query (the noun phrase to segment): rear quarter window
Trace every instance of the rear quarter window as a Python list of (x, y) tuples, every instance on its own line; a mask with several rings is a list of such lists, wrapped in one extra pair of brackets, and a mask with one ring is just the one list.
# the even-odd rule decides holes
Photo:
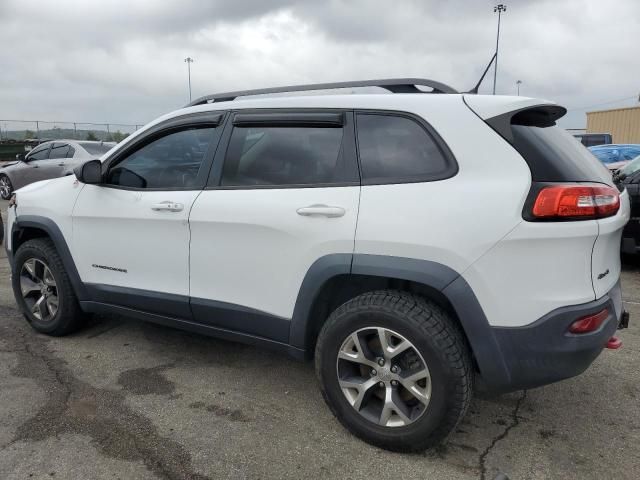
[(436, 138), (435, 132), (428, 131), (427, 127), (411, 117), (398, 114), (374, 113), (358, 113), (356, 122), (359, 159), (363, 184), (399, 183), (437, 180), (450, 177), (457, 171), (457, 167), (450, 153), (442, 141)]

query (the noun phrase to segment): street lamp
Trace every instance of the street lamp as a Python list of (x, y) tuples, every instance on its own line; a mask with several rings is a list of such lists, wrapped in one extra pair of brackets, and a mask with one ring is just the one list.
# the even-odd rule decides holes
[(519, 97), (520, 93), (520, 86), (523, 82), (521, 80), (517, 80), (516, 82), (517, 90), (517, 94)]
[(506, 4), (499, 4), (494, 7), (494, 13), (498, 12), (498, 23), (497, 32), (496, 47), (496, 51), (495, 56), (496, 54), (494, 69), (493, 94), (494, 96), (496, 92), (496, 82), (498, 63), (499, 38), (500, 36), (500, 27), (501, 13), (506, 12)]
[(188, 76), (189, 96), (189, 101), (191, 102), (192, 97), (191, 88), (190, 67), (191, 63), (195, 62), (194, 61), (194, 59), (190, 57), (188, 57), (184, 59), (184, 62), (186, 62), (188, 66)]

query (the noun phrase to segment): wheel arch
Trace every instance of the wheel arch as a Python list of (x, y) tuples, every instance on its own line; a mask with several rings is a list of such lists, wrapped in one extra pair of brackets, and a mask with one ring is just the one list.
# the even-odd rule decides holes
[[(11, 239), (12, 257), (14, 257), (19, 247), (27, 241), (36, 238), (47, 238), (52, 241), (60, 257), (72, 284), (75, 293), (78, 300), (85, 300), (87, 296), (86, 290), (81, 280), (67, 244), (66, 240), (59, 227), (50, 218), (32, 215), (22, 215), (17, 217), (12, 226), (11, 233)], [(15, 266), (12, 260), (12, 273), (15, 273)]]
[(501, 384), (509, 381), (509, 373), (490, 325), (472, 289), (463, 277), (451, 268), (437, 262), (399, 257), (377, 255), (356, 254), (352, 255), (331, 255), (321, 258), (312, 265), (303, 281), (293, 314), (289, 342), (294, 346), (305, 350), (308, 358), (312, 357), (318, 333), (331, 312), (340, 305), (360, 294), (379, 289), (394, 289), (418, 294), (434, 302), (447, 311), (457, 324), (466, 340), (477, 368), (486, 384)]

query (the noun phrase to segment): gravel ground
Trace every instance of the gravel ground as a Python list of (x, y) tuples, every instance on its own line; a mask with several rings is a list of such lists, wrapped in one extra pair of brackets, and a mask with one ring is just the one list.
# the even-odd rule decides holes
[[(576, 378), (542, 388), (500, 396), (478, 395), (464, 421), (444, 446), (424, 454), (394, 454), (366, 445), (346, 432), (331, 415), (319, 395), (312, 366), (249, 346), (212, 339), (116, 316), (94, 318), (84, 330), (64, 338), (51, 338), (34, 333), (18, 312), (10, 289), (9, 270), (3, 248), (0, 254), (0, 479), (120, 479), (315, 478), (492, 479), (500, 470), (513, 479), (640, 479), (640, 395), (638, 363), (640, 359), (640, 260), (625, 259), (623, 289), (632, 324), (622, 335), (623, 349), (604, 352), (587, 372)], [(3, 213), (7, 202), (0, 202)]]

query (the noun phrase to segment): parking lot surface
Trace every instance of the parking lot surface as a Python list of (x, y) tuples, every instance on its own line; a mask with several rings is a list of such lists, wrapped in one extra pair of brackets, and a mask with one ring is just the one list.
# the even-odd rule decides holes
[[(640, 260), (626, 259), (623, 274), (623, 295), (631, 315), (631, 327), (621, 333), (623, 348), (617, 351), (605, 350), (588, 371), (579, 377), (542, 388), (500, 396), (478, 395), (465, 419), (442, 447), (423, 454), (400, 454), (383, 451), (363, 443), (343, 429), (324, 404), (316, 384), (313, 366), (253, 347), (213, 339), (116, 316), (93, 318), (85, 329), (65, 338), (52, 338), (34, 333), (18, 312), (11, 292), (9, 268), (3, 248), (0, 254), (0, 479), (121, 479), (314, 478), (491, 479), (500, 471), (515, 479), (640, 479)], [(0, 204), (4, 214), (7, 201)]]

